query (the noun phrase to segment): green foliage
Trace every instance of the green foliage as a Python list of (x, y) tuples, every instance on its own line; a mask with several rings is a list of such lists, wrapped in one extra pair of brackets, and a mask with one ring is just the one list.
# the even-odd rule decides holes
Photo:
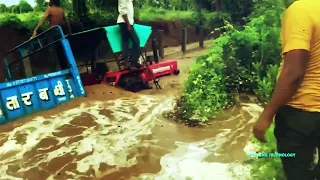
[[(222, 28), (225, 32), (217, 39), (213, 42), (214, 46), (208, 54), (198, 59), (185, 84), (185, 91), (176, 108), (176, 116), (174, 118), (180, 117), (187, 121), (194, 120), (194, 115), (198, 121), (206, 121), (233, 100), (231, 94), (236, 93), (254, 93), (262, 102), (266, 102), (270, 99), (276, 80), (279, 70), (279, 66), (281, 58), (281, 45), (280, 36), (281, 16), (284, 9), (293, 1), (271, 0), (254, 0), (253, 11), (246, 19), (247, 23), (243, 26), (237, 27), (225, 22), (225, 27)], [(252, 168), (251, 173), (253, 179), (266, 180), (273, 179), (280, 180), (285, 179), (282, 168), (281, 162), (279, 158), (260, 158), (245, 162)], [(276, 141), (273, 132), (273, 126), (266, 132), (268, 143), (262, 144), (255, 139), (251, 140), (260, 147), (259, 153), (269, 153), (276, 152)], [(204, 25), (205, 17), (198, 12), (197, 16)]]
[[(188, 92), (184, 94), (185, 100), (185, 107), (188, 108), (186, 112), (190, 113), (189, 115), (191, 119), (196, 119), (206, 121), (206, 117), (212, 117), (219, 110), (227, 106), (228, 96), (226, 90), (225, 80), (222, 78), (224, 74), (224, 66), (223, 59), (218, 55), (222, 53), (222, 49), (216, 48), (207, 56), (202, 56), (197, 59), (197, 63), (192, 69), (186, 82), (185, 91)], [(209, 83), (213, 86), (208, 86)]]
[(165, 9), (161, 8), (146, 7), (138, 9), (139, 13), (139, 15), (137, 18), (142, 21), (147, 21), (145, 22), (151, 21), (156, 19), (171, 20), (181, 20), (187, 22), (191, 22), (193, 18), (193, 12), (191, 11), (169, 11)]
[[(266, 10), (271, 7), (269, 0), (264, 0), (266, 3), (266, 7), (259, 5), (254, 5), (256, 10), (249, 16), (249, 22), (245, 25), (240, 27), (236, 27), (226, 21), (226, 18), (220, 18), (225, 21), (225, 26), (219, 29), (225, 31), (222, 36), (213, 41), (214, 47), (208, 55), (208, 58), (197, 61), (195, 67), (199, 67), (192, 70), (185, 85), (186, 86), (184, 95), (186, 103), (184, 108), (193, 110), (193, 112), (188, 112), (191, 118), (192, 115), (202, 111), (211, 112), (209, 113), (200, 113), (202, 118), (206, 120), (210, 118), (214, 111), (220, 110), (233, 99), (225, 98), (225, 93), (229, 94), (247, 92), (256, 94), (262, 101), (266, 101), (270, 98), (275, 82), (278, 71), (278, 66), (281, 59), (280, 28), (280, 18), (285, 5), (281, 4), (279, 0), (275, 2), (278, 7), (271, 10)], [(222, 94), (221, 102), (219, 101), (215, 102), (216, 98), (216, 91)], [(211, 78), (215, 76), (220, 77), (219, 81), (203, 78), (207, 76)], [(224, 66), (217, 66), (224, 68), (215, 70), (216, 66), (216, 62), (222, 63)], [(202, 82), (203, 86), (195, 86), (193, 82)], [(202, 94), (203, 89), (209, 89), (213, 91)], [(199, 91), (202, 96), (193, 94)], [(224, 83), (225, 88), (220, 88), (222, 83)], [(209, 103), (203, 103), (201, 102), (212, 101)], [(199, 19), (205, 19), (203, 15)], [(219, 75), (217, 72), (223, 72)], [(269, 13), (265, 15), (265, 11)], [(194, 76), (198, 74), (202, 76)]]
[(13, 28), (19, 29), (23, 28), (23, 26), (22, 22), (18, 17), (14, 15), (9, 15), (9, 14), (5, 16), (4, 15), (1, 19), (0, 17), (0, 24), (1, 26), (5, 26)]
[(9, 10), (6, 6), (5, 4), (0, 4), (0, 13), (5, 13), (9, 11)]
[[(244, 163), (251, 167), (251, 174), (253, 179), (266, 180), (274, 179), (277, 180), (281, 180), (285, 179), (281, 162), (281, 160), (282, 159), (273, 157), (274, 158), (264, 158), (252, 159)], [(268, 142), (266, 143), (261, 143), (255, 139), (254, 138), (253, 143), (257, 145), (259, 149), (257, 153), (275, 153), (277, 152), (276, 145), (276, 140), (273, 134), (274, 128), (273, 124), (266, 133), (266, 138)]]
[(18, 7), (19, 5), (19, 12), (21, 13), (25, 13), (33, 11), (33, 9), (30, 4), (26, 1), (24, 0), (22, 0), (20, 1)]
[[(28, 13), (23, 16), (23, 22), (22, 20), (23, 25), (26, 29), (33, 30), (34, 30), (34, 29), (39, 22), (41, 18), (41, 15), (43, 14), (38, 15), (40, 14), (36, 12), (30, 12), (32, 13)], [(40, 28), (43, 30), (45, 29), (49, 26), (46, 24), (44, 24), (43, 27)]]
[(20, 14), (20, 7), (17, 5), (15, 5), (11, 7), (11, 13), (18, 14)]
[(225, 21), (231, 21), (231, 19), (230, 14), (226, 13), (209, 12), (203, 9), (199, 11), (195, 11), (193, 14), (193, 20), (192, 24), (198, 27), (201, 27), (207, 30), (210, 30), (222, 27), (224, 26)]
[(257, 69), (261, 67), (261, 64), (257, 64), (259, 63), (255, 64), (254, 63), (255, 71), (258, 73), (256, 74), (260, 73), (257, 77), (257, 81), (256, 79), (257, 84), (256, 89), (254, 89), (255, 94), (257, 95), (262, 102), (267, 102), (271, 97), (273, 90), (274, 86), (275, 88), (276, 79), (278, 72), (279, 66), (277, 65), (269, 65), (268, 67), (266, 76), (263, 77), (260, 75), (261, 73), (259, 69)]
[(99, 26), (108, 24), (108, 23), (115, 24), (118, 16), (118, 14), (108, 11), (107, 12), (95, 11), (96, 12), (91, 12), (88, 16), (88, 18), (92, 20)]
[(46, 11), (44, 10), (48, 7), (48, 3), (44, 0), (35, 0), (36, 4), (36, 7), (35, 5), (34, 11)]

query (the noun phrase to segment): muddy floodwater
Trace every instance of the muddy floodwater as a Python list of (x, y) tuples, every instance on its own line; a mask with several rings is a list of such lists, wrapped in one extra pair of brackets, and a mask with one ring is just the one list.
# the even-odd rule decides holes
[[(251, 135), (251, 129), (254, 123), (262, 109), (257, 104), (245, 102), (225, 111), (223, 117), (219, 118), (206, 127), (190, 128), (166, 119), (162, 114), (174, 109), (175, 99), (181, 92), (182, 83), (186, 72), (177, 77), (165, 77), (159, 82), (164, 86), (163, 90), (150, 90), (135, 94), (104, 85), (99, 85), (87, 88), (88, 97), (75, 100), (68, 104), (46, 112), (42, 112), (15, 122), (0, 126), (0, 180), (18, 179), (25, 180), (66, 180), (83, 179), (128, 180), (132, 179), (181, 180), (189, 179), (198, 180), (226, 180), (232, 178), (229, 168), (240, 169), (243, 174), (245, 170), (239, 161), (249, 158), (244, 150)], [(197, 53), (181, 56), (179, 61), (181, 72), (186, 71)]]

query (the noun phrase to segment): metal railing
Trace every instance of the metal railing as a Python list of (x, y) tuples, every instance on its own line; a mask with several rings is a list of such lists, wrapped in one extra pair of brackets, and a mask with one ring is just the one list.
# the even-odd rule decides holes
[[(61, 27), (59, 26), (53, 26), (53, 27), (41, 33), (35, 37), (23, 43), (7, 52), (4, 54), (5, 72), (6, 70), (7, 80), (9, 81), (14, 79), (12, 79), (11, 70), (11, 66), (22, 61), (26, 58), (27, 58), (36, 53), (51, 46), (64, 39), (65, 39), (65, 37)], [(7, 57), (16, 50), (19, 50), (21, 54), (22, 57), (12, 62), (8, 63)], [(41, 43), (41, 37), (43, 37), (46, 35), (51, 35), (50, 32), (58, 32), (59, 37), (58, 35), (57, 39), (51, 38), (52, 42), (50, 42), (49, 38), (45, 37), (48, 42), (50, 43), (44, 44), (46, 43)], [(24, 53), (20, 50), (23, 49), (27, 49), (28, 45), (30, 45), (30, 44), (35, 41), (39, 44), (39, 47), (41, 48), (34, 49), (31, 51), (27, 51), (29, 52), (25, 55), (22, 54)], [(52, 34), (52, 36), (53, 38), (55, 34)]]

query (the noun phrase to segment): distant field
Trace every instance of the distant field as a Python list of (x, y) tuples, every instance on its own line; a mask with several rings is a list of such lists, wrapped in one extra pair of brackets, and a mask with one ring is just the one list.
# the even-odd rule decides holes
[[(181, 20), (192, 19), (193, 17), (193, 12), (191, 11), (176, 11), (161, 9), (151, 8), (147, 8), (149, 9), (144, 9), (139, 11), (139, 19), (145, 21), (151, 21), (155, 19), (174, 20)], [(8, 15), (15, 15), (22, 21), (30, 20), (35, 18), (37, 19), (43, 15), (43, 12), (32, 12), (28, 13), (19, 14), (7, 13), (0, 13), (0, 19), (3, 18)]]

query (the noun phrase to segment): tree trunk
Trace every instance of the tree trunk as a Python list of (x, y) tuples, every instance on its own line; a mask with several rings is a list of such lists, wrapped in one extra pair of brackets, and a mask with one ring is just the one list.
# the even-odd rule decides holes
[(87, 11), (85, 0), (72, 0), (73, 11), (74, 13), (77, 17), (81, 17), (86, 15), (86, 11)]
[(215, 6), (216, 12), (220, 12), (221, 10), (221, 1), (219, 0), (215, 0)]

